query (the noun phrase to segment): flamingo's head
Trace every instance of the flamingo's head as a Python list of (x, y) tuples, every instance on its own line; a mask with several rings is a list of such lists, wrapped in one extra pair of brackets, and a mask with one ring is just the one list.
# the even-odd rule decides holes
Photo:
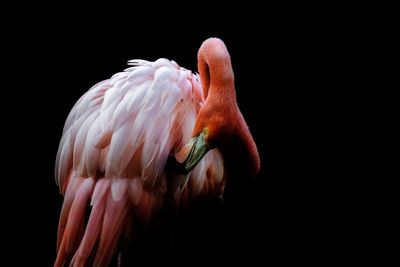
[(210, 38), (203, 43), (199, 50), (198, 57), (198, 65), (205, 101), (198, 114), (192, 134), (192, 138), (175, 156), (177, 171), (183, 174), (189, 173), (209, 150), (219, 147), (227, 141), (236, 129), (238, 110), (234, 86), (234, 77), (229, 54), (225, 45), (220, 39), (214, 38)]

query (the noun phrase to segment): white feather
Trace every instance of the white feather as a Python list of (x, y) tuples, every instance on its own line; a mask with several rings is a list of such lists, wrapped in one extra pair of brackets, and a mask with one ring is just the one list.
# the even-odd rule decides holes
[(72, 157), (73, 151), (69, 136), (68, 134), (65, 134), (61, 140), (58, 152), (56, 159), (56, 178), (57, 184), (60, 188), (61, 190), (63, 183), (64, 179), (66, 179), (69, 171), (72, 165)]
[(137, 85), (146, 81), (151, 80), (153, 79), (154, 75), (154, 70), (156, 70), (152, 67), (142, 66), (143, 67), (138, 67), (129, 73), (128, 77), (127, 77), (130, 84), (135, 84)]
[(110, 179), (101, 179), (97, 181), (95, 186), (90, 205), (92, 206), (101, 200), (107, 191), (109, 187)]
[(116, 105), (116, 103), (118, 103), (122, 97), (122, 96), (118, 94), (117, 89), (116, 91), (114, 87), (111, 87), (110, 89), (105, 92), (104, 97), (103, 103), (101, 108), (101, 112), (105, 112), (105, 110), (109, 108), (112, 104)]
[(84, 150), (87, 134), (90, 127), (98, 115), (98, 111), (93, 113), (84, 121), (79, 129), (75, 139), (74, 148), (73, 158), (73, 162), (75, 169), (80, 175), (84, 174), (86, 170), (83, 157)]
[(141, 65), (145, 65), (150, 64), (152, 63), (146, 60), (138, 59), (132, 59), (134, 60), (130, 60), (128, 61), (128, 65), (134, 65), (132, 66)]
[(125, 193), (128, 187), (128, 179), (126, 178), (117, 178), (112, 180), (111, 193), (112, 191), (112, 197), (114, 201), (120, 201)]
[(109, 81), (109, 84), (114, 87), (120, 87), (118, 86), (114, 86), (118, 83), (124, 82), (126, 78), (126, 73), (124, 72), (120, 72), (115, 74), (114, 74)]
[(115, 132), (113, 133), (108, 154), (106, 169), (106, 177), (112, 177), (120, 175), (124, 170), (126, 166), (132, 157), (134, 152), (131, 145), (129, 145), (129, 139), (126, 137), (129, 136), (130, 128), (128, 124), (126, 124)]
[(83, 153), (84, 160), (86, 165), (87, 172), (89, 176), (94, 176), (97, 174), (99, 165), (100, 155), (101, 150), (104, 146), (108, 145), (107, 138), (111, 136), (111, 131), (101, 131), (100, 123), (101, 119), (99, 115), (90, 127), (87, 133), (87, 139)]
[(177, 66), (175, 65), (170, 61), (164, 58), (161, 58), (152, 63), (152, 66), (155, 68), (160, 68), (165, 67), (173, 69), (177, 69)]
[(126, 106), (126, 111), (128, 111), (130, 113), (137, 113), (141, 107), (140, 105), (143, 100), (144, 97), (151, 82), (149, 81), (147, 81), (142, 84), (138, 85), (138, 86), (134, 92), (129, 96), (127, 105)]
[(101, 111), (101, 115), (100, 113), (101, 119), (100, 125), (102, 131), (110, 130), (110, 121), (117, 106), (119, 102), (120, 101), (115, 101), (107, 107), (104, 111)]

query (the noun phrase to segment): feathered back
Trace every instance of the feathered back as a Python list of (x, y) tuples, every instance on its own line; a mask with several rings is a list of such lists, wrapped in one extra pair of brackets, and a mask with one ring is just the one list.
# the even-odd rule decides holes
[[(131, 67), (94, 86), (78, 100), (66, 120), (56, 159), (55, 176), (61, 192), (65, 197), (59, 223), (56, 266), (62, 266), (69, 261), (72, 266), (84, 266), (90, 261), (95, 266), (106, 266), (111, 258), (119, 240), (130, 235), (135, 220), (146, 221), (162, 204), (163, 196), (167, 190), (173, 176), (168, 176), (165, 167), (168, 157), (189, 141), (198, 112), (204, 101), (202, 90), (198, 76), (166, 59), (160, 59), (154, 62), (139, 60), (130, 60)], [(223, 161), (219, 150), (211, 150), (190, 174), (190, 183), (186, 186), (189, 177), (178, 177), (180, 186), (172, 189), (188, 197), (195, 197), (202, 193), (222, 194), (224, 180)], [(85, 213), (89, 212), (88, 206), (92, 207), (86, 224)]]

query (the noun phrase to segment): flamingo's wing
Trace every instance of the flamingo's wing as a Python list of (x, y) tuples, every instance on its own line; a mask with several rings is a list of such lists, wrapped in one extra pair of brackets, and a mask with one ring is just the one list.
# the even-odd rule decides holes
[[(72, 109), (65, 124), (56, 159), (55, 176), (61, 192), (65, 197), (60, 217), (57, 244), (58, 253), (55, 266), (63, 266), (67, 262), (71, 262), (71, 266), (84, 266), (89, 260), (96, 266), (106, 266), (111, 258), (117, 243), (120, 239), (129, 235), (133, 219), (148, 220), (151, 215), (161, 204), (163, 194), (167, 191), (167, 175), (164, 169), (169, 155), (178, 149), (189, 140), (199, 108), (203, 101), (196, 76), (172, 62), (162, 58), (154, 62), (139, 60), (130, 61), (131, 67), (107, 80), (97, 84), (81, 97)], [(191, 174), (186, 195), (196, 196), (211, 189), (220, 188), (223, 181), (223, 162), (219, 151), (211, 151)], [(85, 213), (90, 214), (85, 224)]]

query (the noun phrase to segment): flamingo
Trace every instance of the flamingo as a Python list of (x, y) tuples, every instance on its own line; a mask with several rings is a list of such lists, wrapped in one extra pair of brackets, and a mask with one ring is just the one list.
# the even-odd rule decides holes
[(152, 62), (144, 60), (132, 60), (127, 63), (130, 67), (95, 85), (79, 99), (67, 117), (56, 157), (55, 172), (56, 182), (64, 199), (59, 220), (57, 246), (57, 255), (54, 266), (108, 266), (119, 245), (131, 237), (139, 223), (145, 225), (158, 214), (169, 195), (177, 206), (199, 199), (222, 196), (227, 179), (241, 179), (255, 177), (260, 169), (260, 161), (256, 145), (237, 104), (234, 83), (234, 76), (229, 53), (223, 41), (217, 38), (209, 38), (203, 42), (198, 52), (198, 75), (182, 67), (175, 62), (162, 58)]

